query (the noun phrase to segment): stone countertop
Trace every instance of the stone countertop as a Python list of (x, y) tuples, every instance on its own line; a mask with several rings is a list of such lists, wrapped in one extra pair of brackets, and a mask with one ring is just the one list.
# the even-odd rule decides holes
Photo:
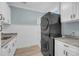
[(63, 37), (59, 37), (61, 38), (56, 38), (54, 39), (68, 44), (74, 46), (79, 47), (79, 39), (75, 39)]
[(1, 37), (6, 36), (11, 36), (11, 38), (4, 40), (1, 38), (1, 47), (5, 46), (7, 44), (13, 39), (17, 36), (17, 33), (3, 33), (2, 32)]

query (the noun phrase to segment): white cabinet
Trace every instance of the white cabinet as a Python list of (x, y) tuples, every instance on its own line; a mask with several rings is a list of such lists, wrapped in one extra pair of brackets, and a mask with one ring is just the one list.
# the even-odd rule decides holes
[(5, 45), (5, 46), (1, 48), (2, 52), (2, 54), (1, 52), (2, 56), (9, 56), (10, 51), (11, 49), (10, 50), (10, 45), (9, 44)]
[(70, 45), (57, 40), (55, 40), (55, 56), (79, 56), (79, 51), (78, 53), (79, 49), (78, 47), (72, 46)]
[(76, 13), (75, 18), (77, 21), (79, 18), (79, 2), (75, 2), (74, 5), (75, 15)]
[(79, 3), (77, 2), (62, 2), (61, 5), (61, 22), (66, 22), (77, 21), (79, 18)]
[(57, 43), (56, 41), (55, 48), (55, 56), (61, 56), (59, 55), (64, 56), (64, 47), (57, 44)]
[(7, 24), (11, 24), (11, 20), (10, 22), (11, 18), (10, 20), (11, 17), (10, 12), (11, 14), (10, 8), (6, 2), (0, 2), (0, 13), (2, 16), (3, 23)]
[(10, 42), (11, 47), (11, 51), (10, 56), (14, 55), (16, 50), (16, 39), (14, 39), (14, 40)]
[(5, 8), (4, 13), (5, 11), (4, 15), (4, 19), (5, 17), (4, 22), (4, 23), (9, 24), (10, 24), (10, 15), (11, 17), (10, 12), (10, 8), (6, 2), (5, 4)]
[(0, 57), (1, 55), (1, 45), (0, 47)]
[(1, 55), (1, 31), (0, 33), (0, 57)]
[(65, 2), (61, 3), (61, 22), (66, 22), (71, 20), (72, 16), (72, 3), (70, 2)]
[(0, 55), (5, 56), (13, 56), (15, 54), (16, 48), (16, 39), (11, 40), (8, 44), (7, 44), (1, 48), (2, 52), (2, 54)]
[(62, 44), (61, 42), (55, 40), (55, 56), (65, 56), (65, 48)]

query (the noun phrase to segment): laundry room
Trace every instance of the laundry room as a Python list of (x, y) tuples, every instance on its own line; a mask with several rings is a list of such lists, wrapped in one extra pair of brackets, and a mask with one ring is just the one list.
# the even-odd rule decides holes
[(79, 27), (79, 20), (78, 22), (79, 16), (79, 2), (0, 2), (0, 33), (0, 43), (1, 49), (0, 47), (1, 53), (0, 51), (0, 56), (79, 56), (79, 51), (78, 53), (79, 45)]

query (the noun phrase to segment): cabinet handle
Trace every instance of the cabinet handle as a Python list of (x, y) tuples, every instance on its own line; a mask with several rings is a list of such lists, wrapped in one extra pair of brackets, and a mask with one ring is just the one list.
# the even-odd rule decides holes
[(8, 46), (3, 47), (6, 49)]
[(72, 15), (70, 17), (72, 20)]
[(64, 53), (65, 56), (65, 49), (63, 53)]
[(2, 31), (2, 25), (0, 25), (1, 29), (0, 31)]
[(5, 20), (4, 16), (3, 19), (4, 20)]
[(70, 46), (64, 45), (65, 47), (69, 47)]
[(73, 14), (73, 18), (77, 17), (75, 16), (77, 15)]
[(15, 44), (13, 42), (13, 48)]
[(1, 21), (3, 17), (1, 13), (0, 15), (0, 19)]
[(68, 52), (64, 50), (64, 55), (67, 56), (68, 56)]
[(12, 52), (11, 51), (10, 47), (9, 49), (9, 52), (8, 53)]
[(66, 52), (66, 56), (68, 56), (68, 52)]

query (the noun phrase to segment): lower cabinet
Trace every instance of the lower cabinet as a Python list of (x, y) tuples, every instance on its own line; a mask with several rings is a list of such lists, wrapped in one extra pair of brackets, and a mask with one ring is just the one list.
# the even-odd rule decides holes
[(14, 39), (7, 44), (1, 48), (2, 52), (1, 55), (4, 56), (13, 56), (15, 54), (16, 48), (16, 40)]
[[(1, 56), (1, 47), (0, 47), (0, 56)], [(1, 46), (1, 45), (0, 45)]]
[(65, 56), (64, 52), (64, 48), (59, 45), (55, 45), (55, 56), (61, 56), (59, 55), (64, 56)]
[(60, 41), (56, 40), (55, 41), (55, 56), (79, 56), (79, 48), (74, 46), (69, 45)]
[(5, 46), (1, 48), (2, 54), (1, 52), (2, 56), (9, 56), (10, 52), (11, 49), (9, 44), (5, 45)]

